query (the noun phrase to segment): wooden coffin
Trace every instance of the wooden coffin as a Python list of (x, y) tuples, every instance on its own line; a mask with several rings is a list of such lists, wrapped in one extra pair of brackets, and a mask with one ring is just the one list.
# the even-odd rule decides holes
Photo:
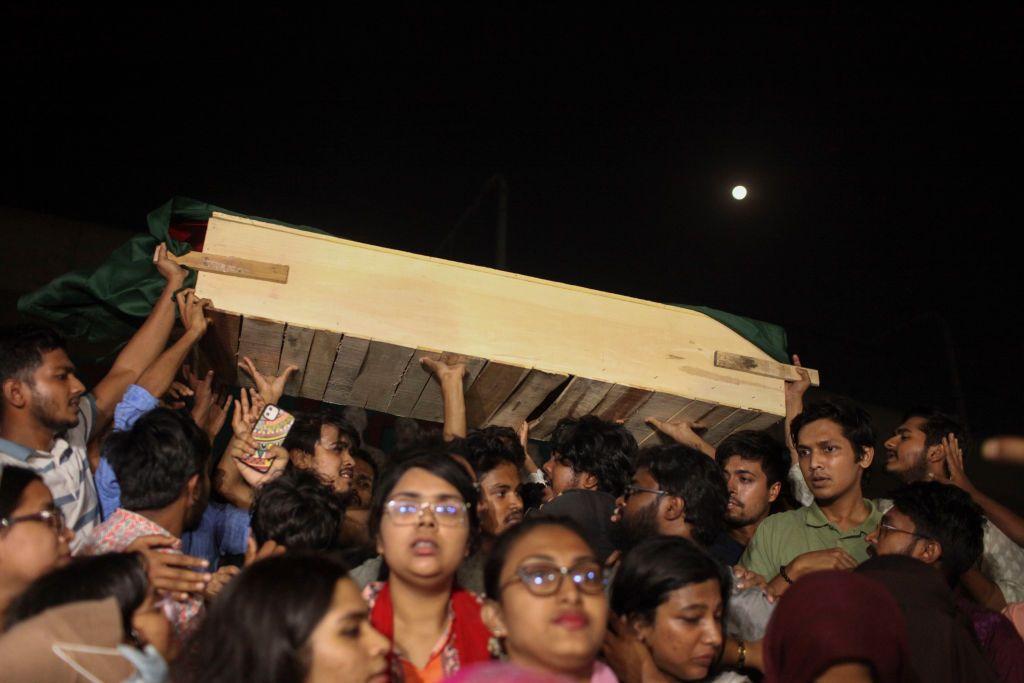
[(442, 417), (439, 386), (417, 362), (424, 355), (467, 362), (467, 410), (470, 426), (514, 425), (528, 417), (536, 422), (531, 435), (544, 440), (561, 417), (591, 414), (623, 421), (642, 444), (654, 435), (643, 418), (700, 420), (708, 429), (705, 437), (714, 444), (738, 429), (770, 427), (784, 415), (783, 379), (715, 363), (716, 351), (728, 358), (742, 356), (761, 369), (772, 364), (769, 356), (738, 334), (700, 312), (476, 266), (408, 253), (217, 213), (209, 221), (203, 253), (286, 266), (284, 282), (233, 276), (223, 272), (200, 272), (196, 291), (214, 302), (216, 325), (203, 346), (219, 374), (236, 373), (235, 358), (247, 354), (265, 374), (294, 363), (301, 369), (287, 387), (288, 394), (438, 422)]

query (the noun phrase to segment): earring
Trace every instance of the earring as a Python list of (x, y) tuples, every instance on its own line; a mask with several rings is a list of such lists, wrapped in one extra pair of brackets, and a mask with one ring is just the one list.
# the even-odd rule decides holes
[(506, 654), (504, 650), (502, 639), (504, 636), (503, 632), (495, 632), (493, 636), (489, 638), (487, 648), (489, 653), (494, 660), (502, 661), (506, 661)]

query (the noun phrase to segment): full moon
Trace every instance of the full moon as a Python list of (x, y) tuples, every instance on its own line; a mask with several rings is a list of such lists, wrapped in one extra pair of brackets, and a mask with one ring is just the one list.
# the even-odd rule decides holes
[(738, 186), (733, 187), (731, 193), (733, 198), (737, 200), (743, 200), (747, 195), (747, 187), (740, 185), (736, 185)]

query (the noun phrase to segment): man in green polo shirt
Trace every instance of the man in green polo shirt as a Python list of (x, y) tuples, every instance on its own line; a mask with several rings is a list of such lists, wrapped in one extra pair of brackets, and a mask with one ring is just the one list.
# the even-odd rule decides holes
[(829, 400), (810, 404), (794, 419), (790, 430), (802, 474), (815, 498), (810, 506), (769, 516), (761, 523), (740, 561), (743, 567), (759, 574), (769, 581), (769, 589), (780, 595), (793, 582), (810, 572), (832, 569), (851, 569), (868, 558), (866, 536), (877, 528), (882, 514), (871, 500), (864, 499), (860, 483), (874, 456), (874, 435), (867, 412), (846, 401)]

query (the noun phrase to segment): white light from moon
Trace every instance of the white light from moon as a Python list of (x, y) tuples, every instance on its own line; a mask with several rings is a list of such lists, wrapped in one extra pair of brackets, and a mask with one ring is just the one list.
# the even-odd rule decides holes
[(733, 187), (731, 193), (733, 198), (737, 200), (743, 200), (747, 195), (747, 187), (740, 185), (736, 185), (738, 186)]

